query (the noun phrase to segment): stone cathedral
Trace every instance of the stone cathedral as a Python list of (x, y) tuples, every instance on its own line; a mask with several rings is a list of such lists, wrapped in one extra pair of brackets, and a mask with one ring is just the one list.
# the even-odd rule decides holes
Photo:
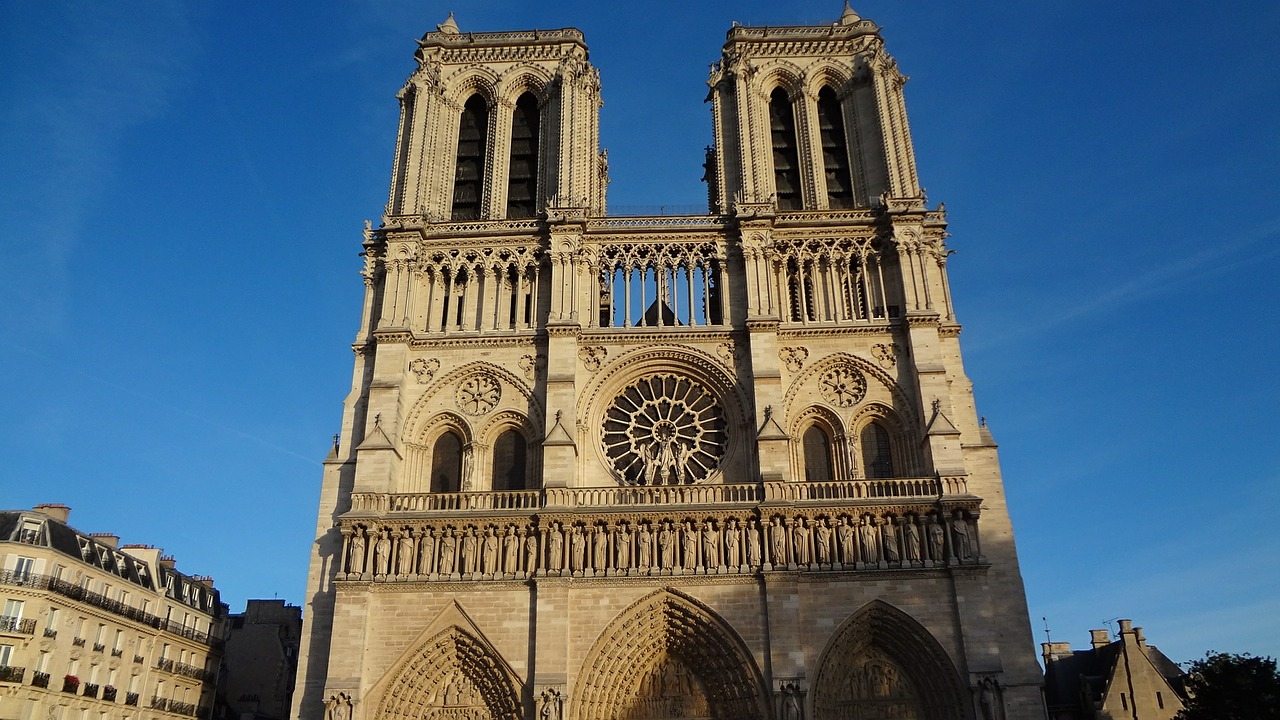
[(601, 82), (580, 30), (462, 33), (452, 17), (419, 40), (415, 68), (398, 96), (401, 110), (388, 205), (378, 227), (367, 224), (363, 239), (364, 299), (356, 341), (353, 385), (323, 478), (294, 714), (299, 720), (1000, 720), (1043, 718), (1040, 679), (994, 441), (977, 416), (946, 273), (946, 214), (927, 207), (917, 176), (900, 72), (875, 24), (846, 7), (838, 21), (817, 27), (732, 27), (708, 81), (713, 143), (705, 156), (708, 212), (681, 216), (621, 216), (607, 212), (608, 162), (598, 143)]

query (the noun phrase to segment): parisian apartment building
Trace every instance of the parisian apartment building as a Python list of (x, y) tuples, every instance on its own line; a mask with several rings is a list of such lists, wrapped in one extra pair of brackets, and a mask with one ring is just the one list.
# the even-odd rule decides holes
[(84, 533), (68, 525), (70, 508), (52, 503), (27, 510), (0, 511), (0, 716), (6, 720), (132, 720), (136, 718), (170, 718), (209, 717), (223, 652), (226, 611), (211, 578), (178, 572), (174, 559), (151, 545), (122, 545), (114, 533)]

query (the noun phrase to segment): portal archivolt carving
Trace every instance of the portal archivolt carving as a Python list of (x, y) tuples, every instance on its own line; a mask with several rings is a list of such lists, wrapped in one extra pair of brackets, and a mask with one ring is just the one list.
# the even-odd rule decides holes
[(374, 716), (380, 720), (518, 720), (522, 717), (519, 695), (516, 683), (500, 660), (484, 645), (461, 628), (454, 626), (443, 631), (426, 642), (396, 669)]
[(873, 601), (853, 615), (837, 632), (823, 654), (813, 691), (814, 720), (958, 720), (964, 717), (958, 674), (944, 650), (922, 626), (904, 613), (881, 601)]
[(744, 644), (727, 624), (713, 612), (688, 597), (671, 590), (660, 590), (638, 601), (616, 618), (602, 633), (585, 659), (571, 710), (573, 720), (705, 720), (769, 718), (761, 676)]

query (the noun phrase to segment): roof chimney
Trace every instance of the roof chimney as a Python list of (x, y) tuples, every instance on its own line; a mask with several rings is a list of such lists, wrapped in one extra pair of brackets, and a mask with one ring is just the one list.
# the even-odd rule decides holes
[(120, 538), (119, 536), (111, 533), (90, 533), (89, 536), (99, 543), (112, 549), (118, 549)]
[(1119, 619), (1119, 635), (1131, 634), (1133, 632), (1132, 619)]
[(1110, 642), (1109, 631), (1106, 629), (1094, 629), (1090, 631), (1091, 635), (1091, 647), (1096, 650), (1109, 644)]
[(35, 505), (33, 509), (35, 512), (39, 512), (53, 519), (63, 523), (67, 523), (71, 509), (68, 505), (53, 503)]
[(1134, 630), (1136, 637), (1138, 643), (1140, 647), (1146, 647), (1146, 640), (1145, 636), (1141, 627), (1135, 627)]
[(172, 570), (174, 569), (176, 564), (175, 557), (171, 555), (161, 555), (158, 560), (159, 565), (167, 569)]
[(1047, 668), (1050, 663), (1072, 654), (1069, 643), (1065, 642), (1046, 642), (1041, 644), (1043, 660)]

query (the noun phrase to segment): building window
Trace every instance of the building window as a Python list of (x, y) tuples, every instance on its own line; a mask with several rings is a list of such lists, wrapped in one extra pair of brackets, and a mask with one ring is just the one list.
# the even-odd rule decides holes
[(1159, 708), (1162, 709), (1164, 708), (1164, 704), (1162, 694), (1160, 691), (1157, 691), (1156, 694), (1157, 703)]
[(835, 93), (830, 87), (823, 87), (818, 96), (817, 110), (829, 208), (853, 208), (853, 196), (846, 137), (840, 102)]
[(892, 457), (889, 433), (883, 426), (876, 422), (871, 422), (862, 429), (860, 439), (865, 478), (890, 478), (895, 476)]
[(0, 644), (0, 667), (7, 667), (11, 665), (14, 647), (14, 646), (6, 644)]
[(431, 492), (459, 492), (461, 488), (462, 452), (462, 439), (455, 433), (450, 431), (443, 434), (437, 439), (433, 447), (430, 486)]
[(16, 560), (14, 571), (16, 580), (23, 581), (29, 579), (34, 572), (34, 559), (28, 557), (18, 556)]
[(537, 99), (532, 93), (525, 92), (517, 101), (513, 114), (507, 196), (507, 218), (528, 218), (536, 215), (539, 139), (539, 111)]
[(465, 103), (460, 120), (453, 200), (451, 217), (456, 220), (472, 220), (480, 218), (485, 170), (485, 159), (488, 143), (489, 107), (482, 95), (475, 94)]
[(794, 210), (802, 207), (798, 156), (794, 116), (791, 103), (783, 89), (779, 88), (773, 91), (770, 101), (769, 112), (772, 142), (777, 207), (782, 210)]
[(23, 600), (9, 599), (5, 603), (3, 617), (15, 623), (22, 619), (22, 615), (25, 604)]
[(526, 465), (526, 443), (524, 437), (515, 429), (508, 429), (499, 436), (494, 444), (492, 471), (492, 489), (496, 491), (503, 490), (527, 490)]
[(812, 424), (803, 434), (802, 440), (804, 457), (804, 479), (809, 482), (829, 481), (834, 480), (832, 471), (831, 452), (831, 442), (827, 433), (820, 427)]

